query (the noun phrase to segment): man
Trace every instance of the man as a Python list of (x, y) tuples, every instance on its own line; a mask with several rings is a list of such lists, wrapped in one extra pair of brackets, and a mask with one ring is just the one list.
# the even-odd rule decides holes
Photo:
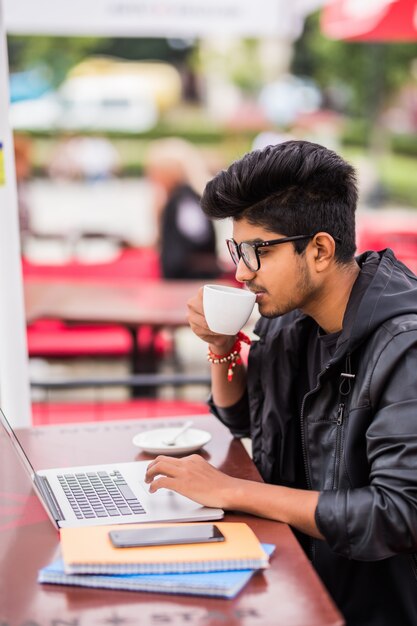
[(354, 169), (331, 150), (309, 142), (291, 141), (250, 153), (208, 183), (201, 204), (211, 218), (233, 217), (233, 240), (227, 244), (237, 265), (236, 278), (256, 294), (261, 317), (254, 331), (260, 338), (251, 346), (247, 374), (243, 365), (235, 363), (231, 382), (226, 375), (236, 338), (210, 333), (203, 314), (201, 293), (188, 304), (191, 329), (209, 344), (212, 366), (212, 409), (237, 437), (250, 433), (253, 444), (253, 458), (264, 479), (261, 485), (223, 475), (197, 455), (182, 459), (159, 457), (149, 465), (148, 476), (151, 491), (167, 486), (206, 505), (234, 509), (286, 522), (296, 530), (314, 565), (350, 625), (417, 625), (417, 310), (417, 279), (389, 250), (366, 253), (355, 259), (355, 213), (357, 197)]

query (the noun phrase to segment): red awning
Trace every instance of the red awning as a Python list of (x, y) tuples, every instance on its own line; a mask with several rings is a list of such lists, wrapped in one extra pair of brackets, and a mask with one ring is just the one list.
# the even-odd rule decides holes
[(321, 20), (322, 32), (331, 39), (375, 41), (410, 41), (417, 40), (417, 0), (330, 0), (323, 9)]

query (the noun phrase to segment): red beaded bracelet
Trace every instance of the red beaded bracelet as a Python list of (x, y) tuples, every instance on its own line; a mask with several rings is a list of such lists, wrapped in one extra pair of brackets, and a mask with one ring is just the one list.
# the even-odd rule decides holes
[(251, 342), (249, 337), (240, 331), (239, 330), (236, 340), (228, 353), (223, 355), (218, 355), (211, 351), (210, 346), (208, 349), (207, 359), (210, 363), (215, 364), (230, 363), (227, 372), (227, 378), (229, 382), (233, 380), (234, 369), (236, 365), (242, 362), (240, 354), (242, 341), (250, 346)]

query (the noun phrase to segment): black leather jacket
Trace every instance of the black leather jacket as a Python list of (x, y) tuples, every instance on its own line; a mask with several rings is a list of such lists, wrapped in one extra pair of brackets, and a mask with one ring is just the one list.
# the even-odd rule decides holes
[(252, 439), (254, 460), (265, 482), (320, 491), (315, 521), (326, 541), (309, 540), (308, 555), (350, 626), (380, 626), (417, 625), (417, 434), (417, 278), (396, 259), (391, 250), (379, 253), (366, 253), (357, 258), (361, 268), (346, 311), (342, 331), (334, 354), (318, 377), (316, 386), (301, 398), (299, 382), (305, 366), (308, 337), (319, 330), (314, 320), (298, 312), (270, 320), (261, 318), (254, 330), (260, 339), (251, 346), (248, 368), (248, 397), (226, 411), (215, 411), (236, 435), (246, 434), (249, 428)]

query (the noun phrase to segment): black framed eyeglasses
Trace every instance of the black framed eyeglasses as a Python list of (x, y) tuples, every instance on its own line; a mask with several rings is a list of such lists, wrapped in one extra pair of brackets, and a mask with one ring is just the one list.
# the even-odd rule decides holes
[(245, 264), (250, 271), (255, 272), (259, 270), (260, 266), (260, 258), (258, 249), (271, 246), (310, 238), (314, 237), (314, 233), (309, 235), (300, 235), (284, 237), (276, 239), (258, 242), (242, 242), (238, 245), (234, 239), (227, 239), (226, 241), (230, 255), (235, 265), (237, 265), (242, 257)]

